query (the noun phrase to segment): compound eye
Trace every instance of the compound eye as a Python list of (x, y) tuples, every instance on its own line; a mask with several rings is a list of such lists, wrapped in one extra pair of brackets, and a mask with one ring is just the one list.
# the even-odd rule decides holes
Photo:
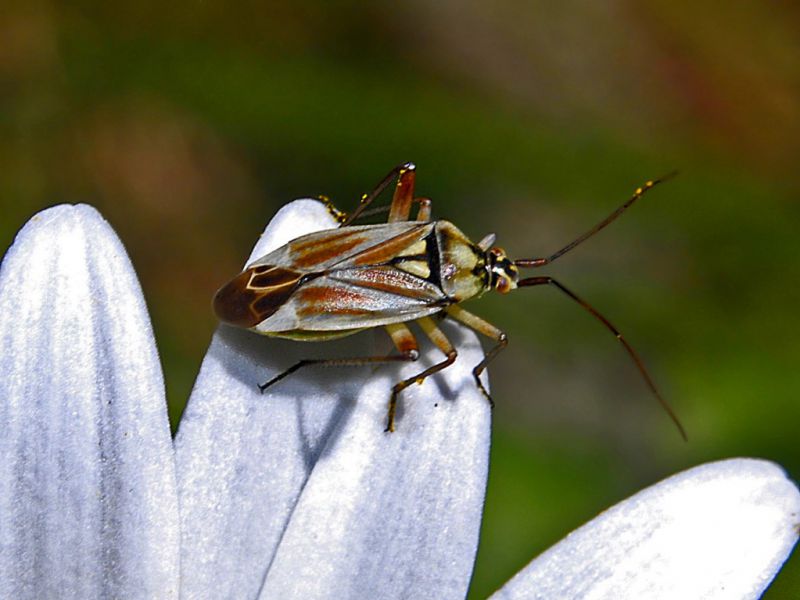
[(498, 277), (496, 284), (496, 290), (501, 293), (505, 294), (510, 292), (513, 288), (512, 284), (510, 279), (504, 275)]

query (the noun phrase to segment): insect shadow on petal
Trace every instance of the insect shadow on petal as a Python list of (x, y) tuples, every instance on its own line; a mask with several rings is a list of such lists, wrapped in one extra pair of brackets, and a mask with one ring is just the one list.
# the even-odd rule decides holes
[[(638, 355), (612, 322), (550, 275), (520, 278), (520, 269), (537, 268), (550, 264), (611, 223), (646, 192), (674, 174), (644, 183), (625, 203), (590, 230), (548, 257), (512, 260), (495, 243), (494, 233), (475, 244), (449, 221), (431, 219), (431, 200), (414, 196), (416, 168), (410, 161), (392, 169), (369, 194), (365, 194), (356, 210), (350, 216), (336, 209), (327, 198), (321, 198), (339, 223), (339, 227), (302, 236), (254, 261), (216, 293), (213, 306), (219, 320), (267, 336), (304, 341), (321, 341), (347, 336), (372, 327), (384, 327), (399, 353), (382, 356), (302, 360), (258, 387), (263, 391), (298, 370), (310, 366), (361, 366), (378, 363), (414, 362), (419, 358), (419, 344), (406, 323), (415, 321), (444, 356), (443, 360), (411, 377), (397, 382), (391, 390), (385, 431), (393, 432), (398, 396), (405, 389), (454, 364), (458, 353), (433, 319), (438, 316), (448, 317), (494, 340), (494, 344), (472, 371), (478, 387), (492, 405), (491, 397), (479, 378), (490, 362), (509, 344), (507, 335), (492, 324), (460, 307), (461, 302), (493, 290), (506, 294), (517, 288), (549, 285), (568, 296), (601, 322), (622, 344), (651, 390), (686, 439), (686, 434), (675, 413), (660, 394)], [(367, 208), (396, 179), (387, 223), (354, 226), (356, 220), (375, 211)], [(409, 219), (414, 205), (418, 206), (415, 220)]]

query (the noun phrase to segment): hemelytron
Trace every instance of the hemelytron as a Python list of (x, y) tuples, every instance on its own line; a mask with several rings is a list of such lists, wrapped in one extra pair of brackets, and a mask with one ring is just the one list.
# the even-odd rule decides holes
[[(472, 371), (477, 385), (491, 403), (491, 399), (479, 376), (509, 341), (505, 333), (490, 323), (460, 307), (461, 302), (493, 290), (505, 294), (522, 287), (550, 285), (567, 295), (604, 324), (620, 341), (650, 388), (685, 437), (685, 433), (677, 418), (656, 388), (639, 357), (621, 333), (599, 312), (551, 276), (520, 277), (520, 270), (548, 265), (608, 225), (663, 178), (646, 182), (621, 206), (589, 231), (546, 258), (510, 259), (504, 250), (494, 245), (495, 237), (492, 233), (475, 244), (448, 220), (431, 220), (431, 200), (414, 196), (415, 165), (407, 162), (392, 169), (370, 194), (366, 194), (350, 216), (334, 208), (327, 198), (321, 199), (341, 225), (337, 228), (301, 236), (253, 262), (217, 292), (213, 310), (221, 321), (264, 335), (306, 341), (317, 341), (346, 336), (368, 328), (384, 326), (399, 353), (385, 356), (303, 360), (259, 386), (262, 391), (301, 368), (312, 365), (346, 366), (415, 361), (419, 358), (418, 342), (406, 323), (414, 320), (445, 356), (444, 360), (394, 385), (389, 401), (386, 431), (393, 431), (398, 396), (402, 390), (452, 365), (458, 353), (437, 325), (436, 316), (449, 317), (494, 340), (495, 344)], [(396, 184), (387, 223), (370, 225), (353, 224), (396, 177)], [(416, 220), (410, 220), (412, 205), (418, 204)]]

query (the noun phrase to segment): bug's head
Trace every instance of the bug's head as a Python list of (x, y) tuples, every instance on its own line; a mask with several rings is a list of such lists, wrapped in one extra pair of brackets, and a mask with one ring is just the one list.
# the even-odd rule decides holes
[(509, 259), (503, 249), (497, 247), (493, 247), (487, 251), (487, 266), (490, 278), (489, 281), (491, 287), (499, 292), (504, 294), (516, 289), (519, 276), (519, 270), (512, 260)]

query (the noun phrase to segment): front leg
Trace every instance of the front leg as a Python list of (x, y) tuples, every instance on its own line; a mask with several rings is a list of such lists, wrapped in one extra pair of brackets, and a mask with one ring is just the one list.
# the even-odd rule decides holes
[(489, 402), (492, 407), (494, 407), (494, 403), (489, 393), (481, 381), (480, 376), (487, 366), (508, 344), (508, 338), (505, 333), (490, 323), (455, 304), (445, 309), (446, 313), (453, 318), (474, 330), (482, 334), (495, 340), (496, 343), (472, 371), (477, 385)]

